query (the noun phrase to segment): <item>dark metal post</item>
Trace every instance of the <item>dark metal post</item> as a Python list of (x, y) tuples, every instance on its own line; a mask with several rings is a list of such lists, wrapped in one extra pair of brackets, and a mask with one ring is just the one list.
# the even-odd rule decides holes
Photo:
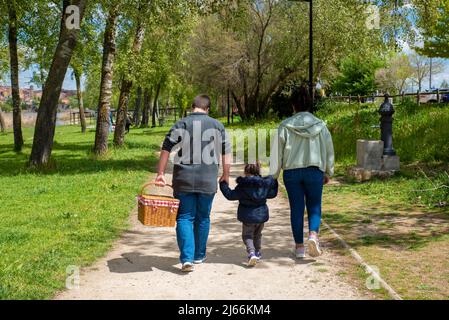
[(381, 139), (384, 143), (384, 155), (395, 156), (396, 153), (393, 147), (393, 115), (395, 112), (393, 105), (390, 103), (388, 94), (385, 94), (385, 100), (380, 107), (379, 112), (381, 116)]

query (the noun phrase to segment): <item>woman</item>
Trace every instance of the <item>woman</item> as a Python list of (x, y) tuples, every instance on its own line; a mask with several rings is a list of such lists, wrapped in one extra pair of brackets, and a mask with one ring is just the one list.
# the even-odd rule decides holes
[(284, 170), (283, 177), (288, 194), (291, 210), (291, 224), (296, 245), (295, 252), (296, 257), (300, 259), (305, 258), (305, 251), (303, 230), (304, 224), (304, 211), (307, 206), (309, 227), (308, 252), (311, 257), (318, 257), (322, 252), (319, 244), (318, 235), (321, 222), (323, 185), (329, 183), (329, 177), (333, 175), (334, 169), (334, 149), (331, 135), (325, 123), (310, 113), (308, 91), (305, 87), (293, 92), (291, 101), (295, 114), (280, 124), (278, 132), (278, 160), (272, 175), (277, 179), (282, 168)]

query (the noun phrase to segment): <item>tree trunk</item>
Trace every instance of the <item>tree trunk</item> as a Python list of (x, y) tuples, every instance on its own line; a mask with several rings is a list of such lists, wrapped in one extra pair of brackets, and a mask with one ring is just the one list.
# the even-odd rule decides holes
[(0, 132), (3, 133), (4, 133), (6, 129), (6, 125), (3, 117), (3, 112), (0, 106)]
[[(120, 94), (119, 105), (117, 111), (116, 127), (114, 135), (114, 146), (121, 146), (124, 144), (125, 136), (125, 131), (127, 115), (127, 108), (129, 100), (130, 92), (133, 84), (134, 83), (125, 76), (122, 81), (121, 86), (121, 90)], [(137, 57), (141, 51), (144, 39), (145, 30), (144, 26), (139, 19), (137, 26), (132, 49), (133, 57)], [(134, 58), (131, 61), (131, 70), (132, 72)]]
[(52, 150), (56, 123), (57, 108), (62, 86), (77, 40), (79, 33), (79, 29), (68, 29), (65, 22), (68, 16), (65, 12), (67, 7), (72, 4), (79, 8), (80, 22), (82, 20), (87, 0), (68, 1), (64, 0), (63, 5), (60, 34), (59, 39), (47, 79), (44, 88), (41, 99), (37, 117), (32, 150), (30, 161), (30, 165), (35, 166), (40, 166), (47, 165), (50, 159)]
[(142, 96), (142, 89), (140, 86), (137, 88), (136, 97), (136, 102), (133, 117), (133, 119), (135, 127), (136, 127), (140, 126), (141, 114)]
[(151, 110), (151, 103), (152, 93), (152, 89), (145, 88), (144, 93), (144, 103), (142, 121), (141, 127), (148, 127), (149, 125), (149, 114)]
[(132, 81), (126, 80), (122, 80), (121, 84), (121, 88), (116, 118), (116, 123), (114, 135), (114, 142), (113, 140), (114, 146), (118, 147), (123, 145), (124, 143), (126, 125), (129, 97), (132, 86)]
[(19, 68), (17, 48), (17, 17), (14, 2), (10, 1), (8, 2), (9, 20), (9, 41), (10, 63), (11, 85), (12, 89), (13, 111), (13, 119), (14, 141), (14, 151), (22, 151), (23, 142), (23, 138), (21, 124), (21, 107), (19, 83)]
[(155, 97), (152, 108), (152, 128), (153, 128), (157, 127), (156, 120), (157, 119), (159, 115), (158, 110), (158, 101), (161, 87), (161, 83), (158, 83), (156, 90)]
[(86, 120), (85, 115), (83, 98), (81, 84), (81, 77), (78, 71), (75, 70), (74, 73), (76, 83), (77, 95), (79, 106), (80, 119), (81, 125), (81, 129), (82, 133), (86, 133)]
[(116, 51), (116, 32), (118, 24), (119, 6), (116, 5), (110, 9), (108, 18), (105, 30), (104, 39), (101, 82), (99, 102), (97, 114), (97, 121), (95, 141), (94, 152), (97, 155), (102, 155), (108, 152), (108, 141), (109, 129), (112, 124), (110, 124), (110, 108), (112, 95), (113, 68)]

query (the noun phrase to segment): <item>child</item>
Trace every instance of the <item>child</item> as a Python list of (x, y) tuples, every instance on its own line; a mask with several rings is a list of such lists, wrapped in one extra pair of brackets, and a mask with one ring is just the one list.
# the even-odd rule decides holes
[(220, 188), (224, 196), (231, 201), (239, 200), (238, 216), (238, 220), (243, 223), (242, 238), (246, 246), (248, 255), (248, 265), (252, 267), (256, 265), (261, 258), (261, 245), (262, 231), (264, 227), (264, 223), (269, 220), (269, 210), (266, 203), (268, 199), (276, 198), (278, 191), (278, 181), (270, 177), (263, 178), (260, 173), (261, 169), (260, 164), (249, 164), (245, 166), (245, 177), (241, 177), (237, 178), (237, 186), (235, 190), (231, 190), (225, 181), (220, 183)]

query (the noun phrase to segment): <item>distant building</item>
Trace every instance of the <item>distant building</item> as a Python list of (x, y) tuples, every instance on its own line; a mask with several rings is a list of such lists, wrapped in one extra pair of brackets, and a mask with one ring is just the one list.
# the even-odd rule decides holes
[[(20, 96), (21, 102), (26, 104), (28, 106), (33, 107), (33, 101), (41, 99), (42, 95), (42, 90), (34, 90), (34, 86), (30, 86), (30, 88), (20, 88)], [(66, 90), (62, 89), (60, 97), (60, 102), (59, 107), (66, 108), (70, 107), (70, 98), (77, 95), (76, 90)], [(0, 103), (4, 103), (12, 98), (12, 90), (10, 86), (0, 86)]]

